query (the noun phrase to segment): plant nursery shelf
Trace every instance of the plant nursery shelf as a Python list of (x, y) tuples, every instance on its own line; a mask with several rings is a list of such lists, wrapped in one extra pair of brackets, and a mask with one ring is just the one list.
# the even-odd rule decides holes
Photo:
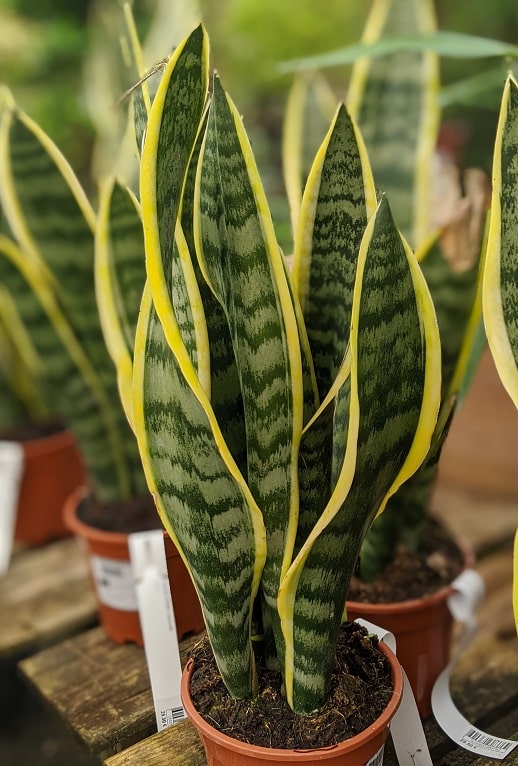
[[(169, 729), (157, 733), (147, 669), (143, 650), (134, 644), (117, 645), (106, 638), (101, 628), (94, 628), (22, 661), (19, 666), (24, 677), (57, 712), (88, 751), (112, 766), (206, 766), (203, 749), (190, 722), (184, 721)], [(473, 641), (455, 668), (452, 681), (452, 694), (462, 713), (474, 724), (497, 737), (509, 737), (518, 730), (518, 646), (511, 611), (511, 584), (512, 552), (510, 540), (483, 556), (477, 565), (486, 585), (486, 596), (478, 615), (479, 628)], [(442, 766), (464, 766), (469, 763), (481, 764), (468, 751), (457, 749), (431, 719), (425, 723), (425, 731), (435, 764)], [(182, 660), (197, 636), (181, 643)], [(518, 766), (518, 752), (504, 760), (505, 766)], [(391, 765), (397, 764), (388, 744), (384, 763)]]
[(21, 549), (14, 553), (7, 573), (0, 578), (0, 613), (4, 616), (0, 621), (0, 660), (10, 660), (18, 658), (95, 624), (97, 619), (97, 608), (89, 580), (87, 563), (75, 538), (67, 538), (40, 547)]

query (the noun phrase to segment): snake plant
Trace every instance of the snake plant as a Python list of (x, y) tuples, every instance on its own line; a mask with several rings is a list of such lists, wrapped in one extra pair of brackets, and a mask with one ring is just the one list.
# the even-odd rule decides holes
[(95, 293), (94, 262), (96, 215), (71, 168), (57, 147), (38, 125), (19, 109), (10, 93), (4, 89), (0, 125), (0, 200), (12, 238), (0, 238), (0, 290), (8, 296), (24, 331), (15, 334), (24, 358), (32, 359), (32, 370), (44, 400), (74, 434), (85, 463), (95, 495), (101, 503), (109, 503), (148, 493), (136, 442), (120, 401), (116, 371), (107, 349), (101, 327)]
[[(493, 188), (489, 232), (483, 282), (483, 312), (489, 347), (502, 383), (517, 408), (518, 406), (518, 328), (517, 317), (518, 303), (516, 294), (518, 285), (518, 220), (517, 211), (518, 189), (518, 82), (510, 74), (504, 88), (495, 144), (492, 178)], [(513, 594), (514, 613), (518, 631), (518, 530), (515, 538), (514, 561), (515, 572)]]
[[(417, 47), (400, 50), (393, 44), (390, 54), (371, 58), (364, 55), (353, 63), (346, 104), (362, 130), (377, 186), (385, 191), (390, 201), (396, 223), (413, 247), (432, 295), (441, 337), (442, 377), (441, 411), (428, 456), (421, 467), (390, 501), (386, 511), (372, 527), (362, 548), (360, 573), (364, 580), (374, 580), (393, 558), (399, 544), (413, 551), (419, 547), (442, 448), (453, 416), (468, 389), (485, 343), (481, 317), (480, 257), (489, 195), (483, 172), (474, 170), (467, 171), (462, 181), (464, 197), (454, 166), (445, 162), (436, 149), (441, 114), (439, 96), (439, 58), (437, 53)], [(407, 39), (413, 35), (430, 35), (437, 31), (433, 0), (374, 0), (366, 23), (362, 42), (372, 44), (385, 38)], [(322, 92), (321, 75), (306, 73), (295, 76), (287, 117), (284, 141), (285, 179), (294, 221), (298, 214), (303, 163), (295, 133), (289, 125), (301, 126), (306, 102), (315, 102), (312, 91)]]
[(135, 338), (133, 374), (133, 421), (148, 482), (162, 520), (188, 566), (200, 598), (210, 641), (223, 679), (232, 696), (251, 697), (257, 688), (252, 635), (258, 612), (269, 662), (282, 672), (289, 705), (304, 715), (320, 707), (328, 695), (331, 669), (348, 586), (364, 536), (390, 496), (416, 470), (429, 449), (440, 398), (439, 338), (432, 300), (415, 257), (394, 223), (387, 197), (377, 196), (364, 143), (345, 106), (341, 104), (315, 157), (301, 202), (292, 276), (277, 241), (267, 200), (239, 111), (216, 75), (209, 84), (209, 41), (201, 25), (180, 43), (167, 65), (151, 107), (141, 159), (140, 191), (147, 277)]

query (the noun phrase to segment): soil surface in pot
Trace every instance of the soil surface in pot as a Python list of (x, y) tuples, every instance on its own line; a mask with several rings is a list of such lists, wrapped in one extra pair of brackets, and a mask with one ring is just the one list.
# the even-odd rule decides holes
[(93, 495), (89, 495), (81, 500), (77, 512), (78, 518), (84, 523), (101, 530), (112, 532), (132, 533), (162, 528), (161, 522), (155, 507), (152, 496), (148, 495), (105, 504), (100, 503)]
[(365, 629), (349, 621), (342, 626), (337, 649), (330, 696), (325, 705), (317, 712), (309, 716), (299, 716), (291, 711), (283, 694), (280, 674), (266, 669), (261, 657), (256, 657), (260, 692), (254, 700), (235, 700), (227, 692), (216, 665), (208, 640), (204, 639), (195, 647), (192, 654), (195, 664), (190, 686), (191, 699), (195, 707), (210, 725), (228, 736), (254, 745), (284, 749), (304, 749), (324, 747), (339, 743), (361, 732), (376, 720), (385, 708), (392, 694), (392, 680), (389, 662), (379, 649), (377, 637), (368, 637)]
[(395, 558), (375, 581), (366, 583), (355, 575), (352, 579), (347, 598), (351, 601), (370, 603), (394, 603), (428, 596), (449, 585), (460, 573), (464, 566), (464, 557), (463, 553), (446, 528), (435, 519), (429, 518), (426, 523), (420, 548), (417, 552), (410, 551), (402, 547), (397, 550)]
[(0, 436), (0, 440), (21, 442), (39, 439), (59, 433), (64, 430), (64, 426), (58, 422), (52, 421), (42, 423), (31, 423), (21, 424), (1, 431)]

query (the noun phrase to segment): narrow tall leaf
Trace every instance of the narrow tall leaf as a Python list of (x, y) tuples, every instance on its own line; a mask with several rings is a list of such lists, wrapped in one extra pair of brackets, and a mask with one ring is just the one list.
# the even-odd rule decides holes
[(328, 691), (333, 656), (348, 584), (365, 530), (385, 505), (390, 494), (417, 469), (428, 450), (440, 401), (439, 342), (433, 307), (425, 282), (413, 255), (400, 239), (386, 202), (382, 199), (376, 215), (368, 225), (360, 251), (353, 301), (351, 343), (351, 384), (347, 447), (335, 488), (328, 505), (282, 584), (279, 605), (287, 644), (286, 673), (287, 694), (296, 711), (308, 713), (321, 705)]
[[(367, 147), (376, 183), (388, 195), (397, 225), (414, 247), (422, 241), (429, 228), (430, 157), (435, 148), (439, 119), (439, 56), (429, 50), (397, 50), (382, 58), (358, 58), (353, 67), (348, 97), (348, 105), (353, 116), (357, 119)], [(374, 0), (365, 30), (363, 42), (371, 43), (383, 37), (400, 34), (432, 33), (436, 26), (432, 0)]]

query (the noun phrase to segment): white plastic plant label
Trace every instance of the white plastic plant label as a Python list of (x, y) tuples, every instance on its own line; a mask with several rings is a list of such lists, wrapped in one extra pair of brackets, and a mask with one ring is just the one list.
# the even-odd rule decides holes
[(90, 559), (91, 569), (99, 601), (106, 606), (123, 611), (137, 611), (137, 600), (131, 564), (127, 562), (91, 554)]
[[(391, 722), (391, 734), (399, 765), (404, 766), (432, 766), (432, 762), (422, 723), (412, 689), (405, 671), (402, 668), (403, 678), (403, 692), (399, 707)], [(379, 640), (383, 640), (393, 652), (397, 654), (396, 640), (393, 634), (378, 626), (363, 619), (355, 619), (357, 623), (364, 626), (369, 632), (378, 636)]]
[(180, 685), (182, 672), (176, 626), (168, 576), (163, 533), (161, 529), (137, 533), (129, 535), (129, 546), (145, 652), (150, 679), (158, 731), (165, 729), (186, 717), (181, 700)]
[(22, 446), (18, 442), (0, 441), (0, 496), (1, 500), (0, 515), (0, 574), (5, 574), (8, 569), (12, 551), (20, 486), (24, 465), (24, 455)]
[(432, 691), (432, 709), (438, 724), (452, 741), (477, 755), (502, 760), (518, 745), (517, 741), (496, 737), (473, 726), (458, 710), (452, 700), (449, 687), (451, 671), (457, 659), (470, 642), (476, 628), (475, 609), (483, 597), (484, 585), (479, 573), (474, 570), (466, 570), (452, 583), (453, 591), (448, 603), (452, 616), (464, 626), (455, 654), (449, 664), (439, 676)]

